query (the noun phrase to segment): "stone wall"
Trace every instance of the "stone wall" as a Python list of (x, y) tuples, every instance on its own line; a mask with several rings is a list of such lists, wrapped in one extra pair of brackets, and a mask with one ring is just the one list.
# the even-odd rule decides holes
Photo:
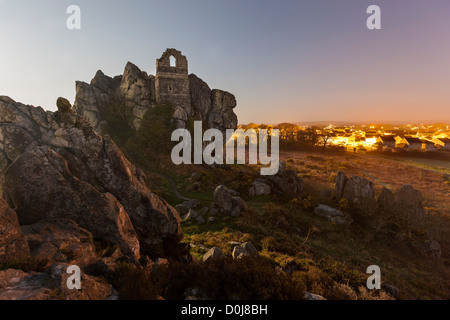
[[(155, 83), (156, 99), (156, 103), (170, 103), (174, 110), (174, 115), (173, 119), (174, 123), (177, 128), (185, 128), (188, 117), (192, 116), (190, 100), (190, 95), (188, 71), (188, 62), (186, 57), (181, 54), (181, 52), (174, 49), (167, 49), (160, 58), (156, 60), (156, 79)], [(171, 66), (170, 61), (171, 56), (175, 58), (175, 66)]]

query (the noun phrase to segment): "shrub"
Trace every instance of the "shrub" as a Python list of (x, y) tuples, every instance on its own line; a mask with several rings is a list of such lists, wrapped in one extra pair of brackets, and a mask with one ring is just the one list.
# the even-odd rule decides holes
[(298, 300), (303, 298), (303, 288), (301, 283), (292, 281), (288, 275), (276, 269), (276, 265), (264, 257), (244, 257), (238, 260), (234, 260), (230, 257), (226, 257), (204, 262), (185, 264), (173, 262), (158, 270), (156, 274), (145, 269), (128, 264), (122, 264), (119, 268), (114, 286), (118, 290), (120, 299), (133, 299), (137, 300), (148, 299), (156, 299), (159, 295), (169, 300), (181, 300), (185, 298), (185, 292), (191, 288), (197, 288), (202, 294), (201, 298), (230, 300), (234, 299), (251, 300), (281, 300), (285, 299)]
[(350, 205), (347, 199), (345, 198), (343, 198), (339, 200), (338, 205), (339, 209), (345, 211), (350, 209)]
[(56, 104), (59, 112), (62, 114), (66, 114), (68, 113), (73, 114), (73, 112), (72, 107), (70, 103), (67, 99), (60, 97), (57, 100)]

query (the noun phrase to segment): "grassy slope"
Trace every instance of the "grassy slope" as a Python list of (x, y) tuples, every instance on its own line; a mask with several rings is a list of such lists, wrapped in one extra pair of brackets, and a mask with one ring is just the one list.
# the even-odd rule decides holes
[[(226, 218), (200, 225), (182, 222), (184, 241), (192, 245), (191, 252), (200, 259), (207, 248), (215, 246), (220, 248), (227, 254), (231, 254), (230, 241), (251, 241), (261, 252), (262, 256), (284, 268), (293, 270), (292, 279), (302, 284), (304, 289), (329, 298), (373, 298), (377, 296), (364, 293), (362, 288), (368, 276), (364, 272), (369, 265), (378, 264), (382, 270), (382, 280), (400, 288), (401, 298), (426, 298), (441, 299), (450, 297), (450, 281), (448, 247), (443, 245), (443, 258), (439, 261), (432, 261), (414, 241), (414, 237), (401, 240), (394, 235), (376, 231), (370, 226), (370, 222), (338, 226), (311, 213), (313, 206), (318, 204), (318, 195), (322, 187), (333, 188), (332, 181), (337, 171), (342, 170), (352, 174), (365, 174), (360, 169), (371, 171), (381, 182), (393, 173), (387, 172), (382, 176), (370, 169), (373, 164), (352, 155), (332, 154), (309, 155), (298, 157), (302, 153), (292, 152), (281, 156), (285, 158), (294, 157), (287, 161), (306, 181), (305, 193), (300, 199), (278, 198), (270, 196), (245, 199), (251, 211), (238, 218)], [(173, 205), (183, 202), (175, 194), (167, 177), (173, 180), (179, 192), (185, 197), (199, 199), (202, 207), (208, 207), (213, 199), (213, 190), (220, 183), (242, 192), (258, 174), (254, 167), (235, 165), (212, 169), (202, 166), (174, 166), (167, 154), (161, 154), (155, 146), (162, 140), (156, 140), (149, 144), (141, 138), (149, 135), (155, 126), (150, 121), (146, 132), (131, 136), (124, 142), (122, 135), (117, 141), (131, 161), (146, 172), (149, 186)], [(448, 241), (448, 232), (444, 240)], [(193, 172), (196, 177), (191, 179)]]

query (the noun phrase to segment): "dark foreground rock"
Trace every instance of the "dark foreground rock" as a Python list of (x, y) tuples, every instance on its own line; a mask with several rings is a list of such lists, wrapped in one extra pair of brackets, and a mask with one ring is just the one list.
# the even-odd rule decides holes
[(47, 218), (62, 218), (72, 220), (82, 228), (90, 232), (94, 238), (118, 245), (125, 254), (136, 260), (144, 253), (151, 252), (154, 248), (162, 245), (166, 238), (176, 237), (181, 234), (180, 219), (176, 210), (150, 191), (144, 182), (143, 174), (132, 165), (108, 136), (100, 137), (85, 119), (71, 113), (52, 112), (15, 102), (10, 98), (1, 96), (0, 101), (0, 194), (16, 212), (20, 225), (35, 224)]
[(16, 214), (1, 198), (0, 201), (0, 263), (8, 262), (12, 260), (21, 260), (30, 257), (30, 251), (26, 240), (20, 228)]

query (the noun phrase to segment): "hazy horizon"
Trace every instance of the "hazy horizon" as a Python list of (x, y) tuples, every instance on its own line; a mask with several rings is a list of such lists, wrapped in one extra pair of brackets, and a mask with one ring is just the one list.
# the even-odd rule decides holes
[[(429, 2), (420, 0), (408, 1), (333, 1), (291, 0), (283, 2), (267, 1), (152, 1), (126, 2), (101, 0), (95, 1), (63, 1), (0, 0), (0, 27), (3, 31), (2, 48), (0, 52), (0, 95), (6, 95), (17, 101), (55, 111), (56, 97), (63, 96), (73, 102), (75, 97), (75, 81), (90, 82), (98, 69), (110, 76), (121, 75), (128, 60), (150, 74), (155, 74), (155, 62), (167, 48), (177, 48), (189, 59), (189, 73), (194, 73), (214, 88), (229, 91), (236, 96), (238, 104), (235, 110), (241, 123), (324, 122), (370, 122), (374, 123), (405, 122), (450, 122), (450, 62), (450, 38), (448, 34), (448, 15), (450, 2), (443, 0)], [(73, 31), (66, 29), (66, 8), (73, 3), (80, 6), (82, 14), (82, 29)], [(382, 30), (368, 30), (366, 8), (372, 4), (380, 5), (382, 13)]]

